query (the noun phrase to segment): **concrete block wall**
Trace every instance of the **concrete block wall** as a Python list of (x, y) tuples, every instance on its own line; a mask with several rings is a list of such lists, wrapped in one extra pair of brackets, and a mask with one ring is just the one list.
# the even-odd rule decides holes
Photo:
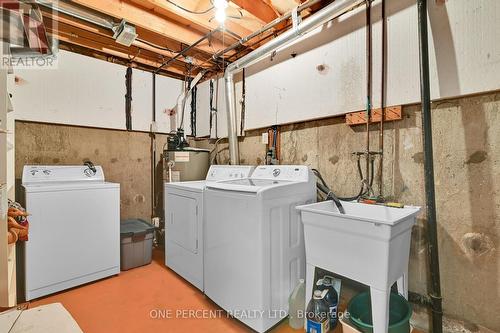
[[(500, 91), (478, 96), (435, 102), (433, 106), (433, 127), (435, 159), (435, 169), (442, 287), (445, 316), (465, 321), (465, 331), (477, 332), (481, 327), (500, 332), (500, 207)], [(365, 150), (365, 126), (350, 127), (345, 124), (343, 117), (339, 117), (281, 126), (282, 164), (305, 164), (319, 169), (330, 186), (338, 195), (349, 196), (358, 193), (360, 184), (352, 152)], [(425, 206), (421, 120), (420, 105), (404, 107), (404, 120), (386, 123), (383, 174), (383, 196), (407, 204)], [(426, 225), (425, 212), (421, 212), (412, 235), (410, 274), (409, 282), (411, 291), (425, 294), (428, 286)], [(265, 156), (265, 145), (261, 143), (261, 135), (266, 129), (248, 132), (246, 137), (240, 139), (241, 164), (262, 164)], [(223, 164), (228, 161), (227, 145), (219, 143), (219, 159)], [(372, 149), (378, 149), (378, 136), (377, 125), (372, 125)], [(211, 145), (207, 140), (197, 141), (197, 147), (207, 147)], [(375, 181), (374, 188), (379, 188)]]

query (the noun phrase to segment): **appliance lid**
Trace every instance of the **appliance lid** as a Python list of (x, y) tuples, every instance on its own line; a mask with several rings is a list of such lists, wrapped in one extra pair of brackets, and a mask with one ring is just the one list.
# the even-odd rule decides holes
[(121, 184), (117, 183), (95, 181), (83, 182), (79, 182), (51, 182), (29, 183), (21, 184), (24, 188), (26, 193), (50, 192), (67, 191), (92, 190), (111, 189), (115, 189), (119, 190)]
[(242, 179), (223, 181), (215, 182), (211, 183), (207, 183), (207, 187), (210, 188), (231, 191), (249, 192), (254, 193), (273, 187), (288, 185), (295, 182), (284, 180), (258, 179), (246, 178)]
[(105, 181), (103, 170), (101, 166), (95, 166), (93, 169), (86, 165), (72, 166), (53, 166), (31, 165), (27, 165), (23, 167), (22, 183), (23, 185), (44, 184), (79, 183), (93, 183), (97, 182), (102, 183)]

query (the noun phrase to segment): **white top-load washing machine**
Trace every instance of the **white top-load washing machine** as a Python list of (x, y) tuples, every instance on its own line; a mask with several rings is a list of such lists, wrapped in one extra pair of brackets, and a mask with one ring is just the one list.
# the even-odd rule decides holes
[(305, 277), (305, 257), (303, 229), (296, 206), (316, 201), (316, 179), (307, 166), (279, 166), (257, 166), (251, 178), (209, 183), (205, 192), (205, 247), (204, 280), (205, 294), (230, 314), (258, 332), (264, 332), (276, 324), (288, 314), (288, 297), (300, 279)]
[(24, 247), (24, 282), (26, 300), (30, 300), (116, 274), (120, 273), (120, 184), (105, 182), (103, 171), (101, 166), (90, 166), (24, 166), (22, 179), (24, 204), (29, 215), (29, 238)]
[(165, 229), (166, 233), (165, 242), (165, 264), (197, 288), (203, 291), (203, 208), (203, 193), (207, 183), (222, 180), (248, 178), (255, 167), (249, 166), (212, 165), (207, 173), (206, 180), (165, 183)]

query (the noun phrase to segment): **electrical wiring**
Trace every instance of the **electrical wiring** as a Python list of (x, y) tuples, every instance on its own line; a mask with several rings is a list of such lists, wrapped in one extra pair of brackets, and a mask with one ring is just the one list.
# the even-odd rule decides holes
[(155, 44), (143, 39), (139, 38), (135, 39), (140, 42), (155, 48), (166, 51), (174, 53), (178, 53), (181, 51), (178, 51), (171, 49), (167, 47), (162, 46)]
[(214, 9), (216, 7), (212, 6), (206, 10), (200, 11), (194, 11), (186, 8), (170, 0), (166, 0), (166, 2), (167, 2), (182, 10), (187, 12), (191, 14), (202, 15), (207, 13)]

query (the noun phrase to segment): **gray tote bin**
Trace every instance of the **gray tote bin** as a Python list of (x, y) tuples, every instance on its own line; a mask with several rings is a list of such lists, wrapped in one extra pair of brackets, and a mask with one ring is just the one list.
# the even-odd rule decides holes
[(152, 251), (154, 226), (140, 219), (130, 219), (122, 221), (120, 228), (121, 238), (121, 247), (120, 251), (121, 257), (121, 269), (122, 271), (149, 264), (152, 260)]

